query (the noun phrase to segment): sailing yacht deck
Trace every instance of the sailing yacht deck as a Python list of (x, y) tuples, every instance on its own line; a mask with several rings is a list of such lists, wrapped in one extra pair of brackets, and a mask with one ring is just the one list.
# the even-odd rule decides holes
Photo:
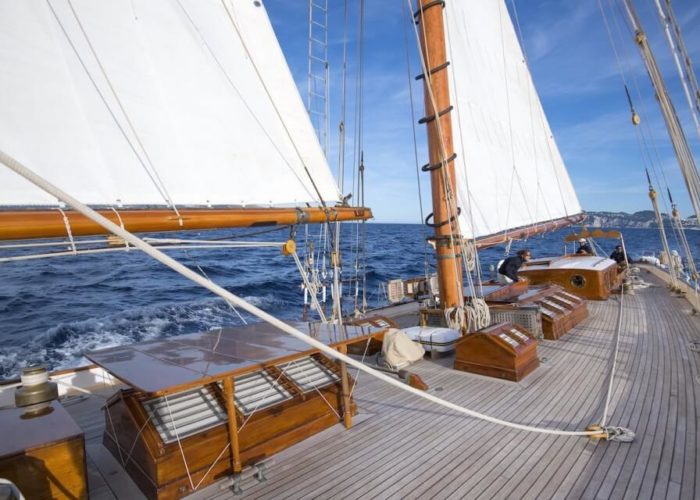
[[(691, 349), (700, 344), (700, 320), (685, 300), (671, 296), (650, 273), (644, 273), (642, 278), (657, 285), (626, 296), (610, 423), (628, 427), (638, 434), (633, 443), (595, 442), (582, 438), (560, 437), (522, 432), (455, 415), (360, 373), (355, 395), (360, 411), (350, 431), (338, 425), (276, 455), (267, 469), (267, 481), (262, 483), (249, 476), (242, 483), (245, 498), (454, 498), (459, 497), (478, 498), (695, 498), (700, 494), (698, 450), (698, 401), (700, 397), (700, 354)], [(500, 418), (531, 425), (576, 431), (600, 420), (618, 310), (618, 296), (604, 302), (590, 302), (590, 317), (559, 341), (543, 341), (539, 349), (542, 366), (521, 383), (507, 382), (451, 370), (452, 357), (422, 361), (411, 367), (430, 387), (430, 391), (448, 400)], [(100, 398), (76, 399), (66, 407), (85, 431), (91, 498), (137, 498), (141, 494), (117, 462), (101, 445), (103, 418)], [(235, 498), (231, 491), (216, 484), (194, 494), (193, 498)]]

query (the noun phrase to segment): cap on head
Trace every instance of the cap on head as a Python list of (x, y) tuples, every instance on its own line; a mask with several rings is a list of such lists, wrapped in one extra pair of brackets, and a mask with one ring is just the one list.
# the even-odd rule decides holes
[(585, 243), (588, 241), (584, 238), (581, 238), (577, 241), (580, 243)]

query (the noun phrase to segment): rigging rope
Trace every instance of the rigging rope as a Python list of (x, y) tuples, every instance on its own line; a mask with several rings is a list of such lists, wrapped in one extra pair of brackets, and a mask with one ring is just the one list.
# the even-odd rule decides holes
[(315, 284), (310, 282), (296, 251), (291, 253), (291, 254), (307, 289), (309, 290), (312, 302), (316, 309), (323, 323), (326, 323), (327, 321), (326, 317), (320, 304), (318, 301), (318, 290)]
[(428, 240), (427, 227), (423, 222), (425, 219), (423, 204), (420, 163), (418, 153), (417, 126), (412, 81), (412, 70), (410, 60), (407, 23), (414, 21), (408, 17), (406, 4), (402, 1), (402, 12), (404, 24), (403, 30), (403, 36), (407, 73), (407, 85), (409, 94), (412, 131), (413, 150), (416, 173), (420, 218), (419, 220), (420, 224), (423, 242), (423, 259), (425, 280), (429, 280), (431, 275), (430, 270), (428, 252)]
[[(682, 38), (679, 26), (675, 19), (670, 0), (666, 0), (666, 5), (669, 13), (665, 12), (659, 0), (655, 0), (661, 24), (664, 29), (666, 36), (677, 70), (695, 126), (699, 138), (700, 136), (700, 122), (698, 115), (700, 112), (700, 90), (697, 83), (689, 56)], [(693, 105), (693, 98), (691, 95), (691, 88), (695, 93), (697, 104)], [(686, 63), (687, 75), (684, 70), (681, 59)], [(674, 44), (674, 37), (676, 41)]]
[(69, 240), (73, 255), (76, 255), (77, 253), (76, 245), (72, 234), (70, 222), (68, 218), (65, 213), (61, 207), (55, 208), (59, 211), (62, 217), (66, 230)]
[[(546, 141), (547, 145), (547, 150), (554, 175), (557, 185), (564, 212), (566, 217), (570, 215), (561, 182), (560, 176), (560, 172), (557, 171), (552, 147), (553, 141), (551, 137)], [(511, 0), (511, 3), (513, 10), (516, 23), (517, 32), (521, 47), (523, 52), (524, 62), (529, 74), (531, 75), (529, 64), (529, 58), (525, 44), (515, 0)], [(544, 131), (546, 129), (545, 124), (546, 118), (543, 109), (541, 109), (539, 114), (540, 125)], [(546, 203), (546, 199), (543, 199), (548, 212), (550, 212)], [(532, 87), (528, 84), (528, 93)]]
[(487, 415), (461, 406), (407, 385), (371, 368), (352, 358), (341, 353), (269, 314), (220, 286), (207, 280), (192, 270), (153, 247), (136, 236), (120, 227), (52, 184), (0, 150), (0, 162), (19, 175), (70, 206), (109, 231), (126, 240), (159, 262), (224, 299), (230, 301), (255, 316), (336, 360), (341, 361), (397, 388), (413, 395), (464, 415), (514, 429), (543, 434), (576, 437), (604, 437), (608, 439), (615, 439), (616, 429), (611, 427), (582, 431), (567, 431), (559, 429), (543, 428), (511, 422)]
[[(263, 89), (264, 89), (269, 101), (273, 108), (302, 166), (308, 177), (321, 205), (327, 209), (326, 203), (322, 196), (294, 139), (280, 111), (271, 94), (267, 84), (263, 78), (257, 65), (249, 50), (248, 46), (243, 37), (231, 11), (227, 0), (220, 0), (226, 12), (228, 19), (233, 27), (236, 34), (256, 74)], [(186, 12), (180, 1), (182, 0), (177, 0), (184, 12)], [(190, 17), (191, 22), (194, 24)]]
[[(457, 221), (459, 214), (456, 195), (453, 191), (447, 171), (448, 157), (446, 147), (446, 142), (441, 121), (438, 116), (439, 110), (432, 86), (432, 79), (430, 55), (427, 51), (424, 52), (421, 42), (421, 35), (416, 24), (412, 23), (420, 56), (421, 68), (423, 72), (428, 99), (435, 114), (435, 126), (437, 130), (439, 151), (438, 151), (441, 167), (439, 171), (445, 191), (445, 204), (447, 211), (447, 221)], [(458, 296), (458, 307), (464, 307), (464, 295), (461, 289), (461, 280), (457, 277), (462, 276), (462, 270), (459, 266), (456, 259), (451, 259), (457, 281), (454, 285), (459, 289)], [(460, 226), (458, 221), (455, 225), (458, 235), (451, 231), (448, 237), (452, 249), (458, 247), (463, 251), (463, 239), (460, 234)], [(472, 297), (477, 295), (470, 273), (466, 272), (468, 284)], [(421, 20), (422, 39), (427, 40), (425, 22)], [(422, 18), (425, 11), (421, 8), (419, 12)], [(407, 0), (409, 7), (411, 6), (411, 0)], [(459, 318), (465, 317), (460, 313)]]
[(79, 18), (71, 0), (68, 0), (68, 4), (86, 42), (99, 68), (129, 127), (145, 157), (146, 161), (142, 158), (109, 104), (106, 97), (98, 85), (61, 20), (50, 1), (45, 0), (72, 50), (91, 83), (118, 129), (159, 193), (167, 205), (171, 207), (177, 216), (180, 224), (184, 224), (180, 214), (145, 149), (142, 143), (103, 66)]

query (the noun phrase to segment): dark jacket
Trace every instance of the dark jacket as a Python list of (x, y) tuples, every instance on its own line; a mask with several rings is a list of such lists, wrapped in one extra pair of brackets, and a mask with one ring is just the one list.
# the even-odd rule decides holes
[(625, 254), (623, 250), (619, 250), (615, 249), (611, 254), (609, 258), (615, 261), (619, 264), (621, 264), (625, 262)]
[(579, 248), (577, 249), (576, 254), (589, 255), (593, 255), (594, 253), (593, 249), (589, 243), (583, 243), (585, 244), (580, 244)]
[(498, 270), (499, 273), (507, 277), (516, 282), (519, 281), (517, 274), (518, 271), (523, 264), (525, 259), (517, 255), (506, 258), (501, 265)]

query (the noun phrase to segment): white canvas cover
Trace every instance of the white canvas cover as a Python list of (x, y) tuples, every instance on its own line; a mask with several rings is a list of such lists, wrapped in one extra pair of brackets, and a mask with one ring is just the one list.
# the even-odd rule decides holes
[(391, 328), (384, 335), (382, 347), (382, 356), (386, 365), (393, 369), (401, 369), (408, 365), (421, 359), (425, 352), (421, 345), (411, 340), (402, 330)]
[[(177, 205), (277, 205), (319, 203), (319, 196), (333, 203), (340, 197), (262, 3), (256, 0), (1, 0), (0, 6), (0, 148), (83, 202), (99, 206), (166, 205), (169, 198)], [(50, 204), (57, 202), (0, 165), (0, 205)]]
[(404, 333), (412, 340), (419, 343), (426, 351), (447, 352), (454, 351), (456, 342), (463, 336), (459, 330), (440, 327), (422, 326), (417, 326), (404, 329)]
[(451, 101), (456, 108), (452, 113), (458, 205), (463, 209), (459, 221), (463, 236), (471, 238), (494, 234), (510, 229), (579, 214), (581, 209), (539, 100), (507, 9), (503, 0), (462, 0), (447, 2), (444, 10), (448, 51)]

